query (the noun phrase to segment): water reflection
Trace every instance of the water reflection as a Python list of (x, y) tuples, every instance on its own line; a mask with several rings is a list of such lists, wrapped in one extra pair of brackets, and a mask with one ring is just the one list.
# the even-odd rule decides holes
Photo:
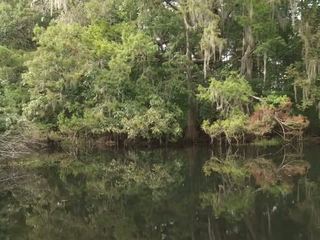
[(317, 171), (319, 164), (315, 160), (320, 152), (316, 146), (304, 150), (302, 146), (281, 146), (283, 147), (263, 148), (243, 147), (224, 150), (218, 149), (199, 148), (111, 152), (82, 155), (78, 160), (62, 154), (32, 156), (28, 158), (1, 164), (0, 193), (0, 239), (119, 239), (146, 239), (239, 240), (272, 240), (318, 239), (320, 223), (320, 186)]
[(244, 239), (284, 239), (285, 235), (280, 237), (278, 228), (273, 232), (273, 223), (284, 217), (284, 208), (295, 205), (294, 200), (288, 201), (295, 190), (295, 186), (299, 186), (298, 181), (306, 176), (310, 166), (308, 162), (303, 160), (301, 152), (294, 154), (286, 154), (287, 149), (283, 149), (283, 153), (282, 160), (278, 162), (261, 156), (247, 157), (228, 151), (226, 155), (220, 158), (215, 156), (205, 163), (203, 168), (205, 175), (211, 177), (213, 188), (209, 191), (201, 194), (202, 205), (212, 210), (212, 216), (208, 215), (208, 231), (209, 239), (231, 239), (236, 238), (240, 235), (246, 233), (246, 235), (240, 236)]

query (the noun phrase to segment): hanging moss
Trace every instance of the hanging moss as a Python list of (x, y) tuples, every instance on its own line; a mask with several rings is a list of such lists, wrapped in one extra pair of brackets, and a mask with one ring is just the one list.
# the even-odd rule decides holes
[(215, 1), (211, 0), (210, 1), (206, 0), (196, 1), (198, 0), (186, 0), (182, 5), (182, 9), (184, 16), (186, 28), (195, 30), (199, 28), (202, 30), (202, 34), (200, 44), (201, 49), (203, 57), (203, 68), (204, 78), (208, 77), (207, 76), (207, 71), (211, 60), (213, 57), (213, 61), (217, 61), (217, 52), (221, 57), (225, 43), (225, 39), (221, 38), (221, 34), (219, 26), (220, 17), (213, 12), (212, 6), (214, 5)]

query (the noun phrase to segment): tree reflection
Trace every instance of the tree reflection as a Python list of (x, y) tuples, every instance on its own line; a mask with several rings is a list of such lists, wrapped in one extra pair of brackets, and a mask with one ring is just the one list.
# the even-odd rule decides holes
[[(8, 226), (12, 226), (11, 218), (17, 219), (17, 211), (22, 210), (24, 219), (18, 224), (28, 230), (28, 239), (152, 239), (154, 235), (159, 235), (157, 228), (164, 228), (164, 223), (170, 226), (171, 222), (163, 223), (157, 212), (161, 209), (166, 210), (165, 206), (171, 197), (167, 195), (181, 184), (182, 179), (181, 170), (182, 166), (179, 159), (170, 162), (149, 164), (129, 158), (125, 160), (113, 160), (106, 162), (100, 159), (80, 160), (71, 159), (55, 155), (43, 162), (37, 161), (25, 171), (36, 172), (37, 178), (24, 184), (16, 182), (17, 186), (2, 192), (11, 195), (11, 197), (1, 198), (4, 202), (2, 210), (6, 213), (1, 219), (8, 224), (2, 224), (1, 232), (6, 236), (12, 237), (15, 231), (11, 231)], [(16, 211), (10, 211), (11, 206)], [(21, 238), (26, 239), (24, 233)], [(159, 222), (155, 221), (157, 215)], [(151, 230), (146, 233), (146, 229)]]
[(299, 187), (298, 181), (306, 176), (310, 166), (308, 162), (303, 160), (301, 152), (294, 154), (286, 154), (288, 148), (282, 149), (283, 155), (280, 161), (264, 158), (265, 155), (257, 156), (247, 156), (239, 154), (238, 148), (235, 152), (230, 149), (219, 157), (213, 156), (204, 164), (203, 169), (204, 174), (209, 178), (212, 185), (211, 189), (201, 194), (202, 206), (213, 214), (208, 214), (208, 233), (209, 239), (234, 239), (234, 237), (240, 237), (240, 239), (281, 239), (278, 229), (273, 229), (277, 222), (282, 221), (286, 213), (291, 207), (295, 208), (298, 203), (291, 200), (295, 193)]
[(310, 164), (304, 160), (303, 151), (299, 148), (289, 146), (285, 148), (271, 149), (275, 156), (256, 148), (243, 149), (239, 148), (213, 151), (197, 148), (165, 151), (161, 150), (143, 151), (135, 150), (105, 154), (83, 155), (79, 160), (60, 154), (35, 156), (21, 161), (14, 161), (1, 165), (0, 200), (0, 239), (71, 239), (149, 239), (235, 240), (268, 239), (277, 240), (306, 239), (315, 240), (319, 236), (320, 212), (320, 186), (318, 178), (310, 178), (309, 174)]

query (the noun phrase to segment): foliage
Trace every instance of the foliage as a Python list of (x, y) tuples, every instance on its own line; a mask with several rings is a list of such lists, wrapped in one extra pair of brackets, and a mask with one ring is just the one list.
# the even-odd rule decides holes
[(292, 103), (290, 99), (286, 96), (278, 96), (270, 95), (263, 99), (262, 103), (258, 104), (254, 112), (250, 117), (248, 129), (256, 135), (260, 136), (264, 136), (273, 132), (274, 131), (280, 131), (279, 135), (285, 140), (288, 140), (288, 137), (302, 137), (303, 130), (309, 126), (309, 121), (304, 116), (292, 114)]
[(220, 112), (221, 119), (219, 119), (210, 124), (209, 120), (204, 120), (202, 124), (202, 128), (211, 138), (211, 139), (219, 137), (223, 134), (229, 143), (233, 140), (239, 142), (240, 138), (243, 138), (246, 131), (246, 124), (248, 116), (246, 114), (249, 108), (250, 99), (253, 94), (253, 92), (248, 82), (242, 77), (232, 72), (224, 81), (211, 80), (210, 84), (207, 89), (199, 85), (199, 91), (198, 98), (203, 101), (207, 101), (213, 105), (215, 111)]
[(237, 112), (239, 113), (233, 113), (227, 118), (223, 120), (218, 120), (212, 123), (212, 124), (207, 120), (203, 121), (202, 128), (206, 134), (207, 134), (211, 137), (212, 141), (214, 138), (221, 137), (222, 133), (224, 135), (229, 143), (231, 143), (231, 140), (236, 140), (238, 143), (241, 137), (243, 138), (245, 133), (246, 133), (246, 128), (247, 116), (241, 112)]
[(33, 40), (33, 29), (36, 24), (47, 25), (47, 21), (43, 18), (41, 21), (41, 15), (30, 7), (30, 1), (26, 0), (22, 0), (16, 1), (17, 0), (9, 1), (4, 0), (0, 4), (0, 44), (11, 48), (29, 50), (27, 49), (32, 49), (36, 46)]
[(28, 96), (27, 91), (25, 87), (21, 85), (21, 75), (25, 70), (23, 64), (24, 56), (19, 52), (0, 46), (0, 111), (0, 132), (2, 132), (9, 129), (18, 123), (21, 119), (21, 108), (24, 103), (28, 100)]
[(225, 81), (220, 81), (213, 79), (210, 82), (208, 88), (204, 88), (203, 86), (199, 86), (199, 90), (198, 99), (209, 102), (214, 105), (216, 110), (221, 112), (222, 116), (229, 116), (230, 112), (236, 109), (240, 109), (244, 111), (246, 110), (245, 107), (251, 102), (250, 98), (253, 94), (252, 89), (248, 81), (247, 81), (241, 76), (235, 73), (230, 73), (227, 77)]
[(161, 139), (161, 137), (171, 137), (176, 138), (181, 135), (181, 129), (177, 120), (176, 117), (179, 116), (176, 111), (176, 115), (172, 113), (165, 108), (163, 100), (159, 99), (154, 99), (150, 101), (150, 107), (144, 114), (140, 115), (136, 115), (130, 119), (123, 119), (123, 123), (125, 130), (128, 134), (128, 139), (133, 139), (139, 137), (147, 139)]
[[(280, 105), (290, 100), (292, 109), (301, 111), (302, 115), (315, 114), (320, 97), (319, 90), (319, 5), (314, 1), (286, 1), (188, 0), (176, 1), (172, 0), (142, 1), (125, 0), (117, 1), (88, 0), (82, 1), (56, 0), (3, 0), (0, 5), (0, 88), (1, 94), (0, 131), (6, 131), (20, 121), (26, 119), (55, 134), (70, 137), (90, 136), (95, 137), (105, 136), (123, 140), (164, 141), (186, 138), (195, 141), (201, 127), (212, 138), (226, 137), (229, 142), (239, 141), (243, 134), (262, 136), (279, 134), (289, 140), (288, 134), (300, 136), (309, 123), (304, 116), (296, 116), (292, 113), (284, 114), (285, 107)], [(257, 103), (256, 99), (263, 99), (263, 103)], [(249, 125), (246, 119), (251, 115)]]

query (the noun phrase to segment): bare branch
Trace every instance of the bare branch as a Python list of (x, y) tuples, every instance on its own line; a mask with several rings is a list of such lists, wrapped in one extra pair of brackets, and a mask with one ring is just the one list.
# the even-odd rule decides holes
[(177, 11), (179, 10), (177, 6), (174, 5), (171, 1), (172, 0), (164, 0), (165, 3), (174, 10)]

